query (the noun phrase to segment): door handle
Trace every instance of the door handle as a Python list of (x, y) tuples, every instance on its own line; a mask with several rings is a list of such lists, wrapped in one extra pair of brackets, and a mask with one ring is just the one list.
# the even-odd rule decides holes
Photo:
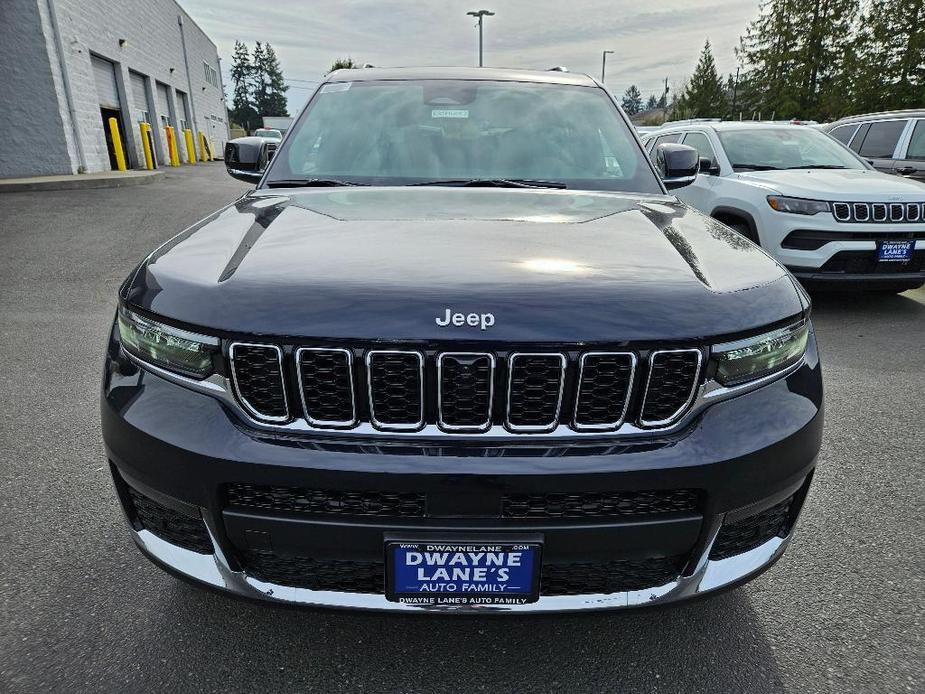
[(905, 166), (896, 169), (896, 172), (901, 175), (908, 175), (912, 174), (916, 172), (916, 168), (909, 166)]

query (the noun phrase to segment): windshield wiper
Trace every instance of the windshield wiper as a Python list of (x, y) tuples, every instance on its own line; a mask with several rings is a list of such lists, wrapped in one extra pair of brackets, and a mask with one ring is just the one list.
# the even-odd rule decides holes
[(324, 187), (347, 186), (363, 186), (368, 184), (325, 178), (310, 178), (308, 179), (280, 179), (265, 182), (267, 187)]
[(426, 181), (418, 183), (408, 184), (412, 186), (440, 186), (473, 187), (516, 188), (543, 188), (566, 189), (566, 184), (558, 181), (551, 181), (528, 179), (502, 179), (453, 179)]
[(810, 165), (805, 165), (789, 167), (786, 167), (787, 170), (802, 169), (845, 169), (849, 167), (841, 165), (817, 164), (808, 164)]
[(748, 170), (761, 171), (780, 170), (780, 167), (772, 166), (768, 165), (748, 164), (733, 164), (732, 166), (733, 170), (741, 170), (739, 169)]

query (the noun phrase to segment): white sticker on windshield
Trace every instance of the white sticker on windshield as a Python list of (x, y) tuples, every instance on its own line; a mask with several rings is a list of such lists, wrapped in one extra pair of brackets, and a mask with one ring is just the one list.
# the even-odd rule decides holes
[(349, 81), (344, 83), (330, 83), (323, 85), (321, 89), (321, 93), (326, 93), (343, 92), (349, 90), (352, 85)]
[(467, 119), (469, 116), (469, 111), (462, 109), (432, 109), (432, 118), (456, 118)]

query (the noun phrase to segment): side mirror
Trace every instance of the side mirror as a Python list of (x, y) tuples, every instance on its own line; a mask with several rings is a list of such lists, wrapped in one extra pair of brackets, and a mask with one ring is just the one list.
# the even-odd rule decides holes
[(261, 179), (276, 148), (277, 143), (271, 142), (264, 138), (254, 137), (244, 137), (229, 141), (226, 145), (224, 158), (227, 172), (233, 178), (251, 183), (257, 183)]
[(700, 157), (699, 162), (699, 173), (711, 175), (717, 175), (719, 172), (719, 168), (709, 157)]
[(670, 190), (686, 186), (692, 183), (696, 178), (700, 165), (700, 158), (697, 150), (689, 146), (673, 143), (662, 143), (657, 146), (655, 152), (655, 164), (665, 186)]

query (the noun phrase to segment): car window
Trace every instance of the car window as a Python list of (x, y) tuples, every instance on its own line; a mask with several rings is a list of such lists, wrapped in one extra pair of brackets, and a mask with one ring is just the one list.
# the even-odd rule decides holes
[(852, 137), (859, 127), (857, 123), (837, 127), (828, 133), (832, 137), (847, 146)]
[(709, 140), (705, 134), (697, 132), (689, 132), (684, 139), (683, 144), (693, 147), (698, 151), (699, 156), (708, 158), (712, 164), (716, 164), (716, 156), (713, 148)]
[(925, 160), (925, 119), (917, 121), (907, 150), (906, 159), (921, 160)]
[(782, 127), (771, 127), (737, 128), (718, 132), (719, 139), (732, 166), (735, 171), (752, 171), (811, 168), (841, 168), (862, 169), (867, 167), (856, 156), (822, 132), (802, 126), (786, 126)]
[(683, 137), (683, 133), (676, 133), (672, 134), (668, 134), (657, 137), (654, 144), (653, 149), (659, 145), (665, 143), (676, 143), (680, 142), (681, 138)]
[(569, 188), (660, 193), (660, 184), (615, 105), (602, 88), (571, 85), (450, 79), (446, 80), (376, 80), (325, 84), (314, 96), (275, 157), (267, 175), (267, 183), (283, 179), (322, 178), (380, 185), (407, 185), (424, 182), (487, 179), (529, 179), (564, 183)]
[(908, 121), (904, 120), (892, 120), (890, 121), (879, 121), (871, 123), (865, 138), (858, 151), (861, 156), (877, 158), (891, 158), (901, 135)]

